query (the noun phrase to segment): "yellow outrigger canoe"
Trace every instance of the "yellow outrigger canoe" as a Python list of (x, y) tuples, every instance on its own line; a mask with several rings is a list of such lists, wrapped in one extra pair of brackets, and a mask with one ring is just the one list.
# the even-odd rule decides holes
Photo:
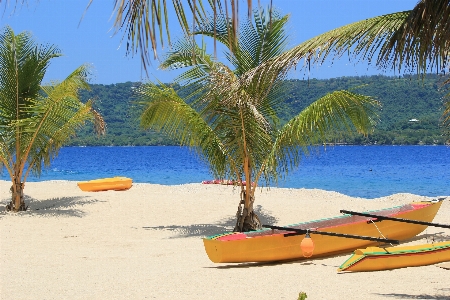
[[(372, 216), (376, 215), (380, 218), (356, 215), (347, 213), (342, 216), (296, 224), (286, 227), (266, 226), (272, 228), (240, 233), (231, 232), (203, 238), (205, 250), (210, 260), (215, 263), (268, 262), (272, 261), (295, 260), (304, 258), (300, 245), (305, 236), (297, 233), (308, 230), (314, 243), (313, 255), (308, 258), (314, 258), (353, 251), (357, 249), (377, 244), (376, 240), (390, 241), (395, 240), (406, 240), (415, 236), (427, 228), (427, 223), (432, 221), (440, 208), (443, 199), (430, 200), (432, 201), (415, 202), (391, 208), (369, 212)], [(394, 219), (413, 220), (421, 224), (415, 224), (382, 219), (381, 216)], [(317, 234), (313, 231), (331, 234), (329, 235)], [(350, 238), (343, 238), (346, 234)]]
[(110, 178), (105, 178), (92, 180), (88, 181), (78, 182), (77, 184), (79, 188), (83, 191), (89, 191), (94, 192), (99, 191), (116, 190), (114, 191), (125, 190), (130, 189), (132, 185), (132, 179), (125, 177), (114, 177)]
[(434, 264), (442, 262), (450, 261), (450, 241), (449, 241), (435, 243), (400, 247), (389, 247), (385, 248), (375, 247), (369, 247), (365, 249), (357, 249), (352, 256), (345, 261), (338, 269), (339, 272), (348, 271), (356, 272), (367, 271), (374, 271), (387, 270), (407, 267), (422, 266)]

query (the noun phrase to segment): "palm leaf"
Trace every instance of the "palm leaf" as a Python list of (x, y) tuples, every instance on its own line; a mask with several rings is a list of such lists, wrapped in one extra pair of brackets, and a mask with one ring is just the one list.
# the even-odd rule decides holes
[(447, 67), (448, 53), (450, 38), (450, 24), (449, 20), (450, 12), (450, 2), (447, 0), (420, 0), (410, 13), (402, 25), (387, 42), (382, 53), (380, 53), (380, 64), (384, 66), (395, 64), (398, 68), (403, 64), (412, 67), (416, 67), (418, 72), (426, 72), (431, 68), (436, 68), (437, 72), (442, 68)]
[(173, 88), (168, 87), (161, 83), (157, 85), (149, 83), (141, 86), (138, 92), (141, 99), (139, 103), (145, 108), (141, 117), (141, 126), (146, 129), (152, 129), (160, 131), (178, 140), (180, 145), (192, 147), (200, 154), (210, 162), (214, 162), (213, 173), (217, 176), (223, 178), (230, 172), (227, 169), (226, 156), (224, 146), (213, 130), (202, 118), (200, 114), (177, 95)]
[[(92, 109), (92, 100), (84, 104), (78, 100), (78, 89), (90, 89), (86, 79), (88, 75), (88, 67), (85, 65), (78, 68), (62, 82), (55, 85), (42, 87), (43, 94), (36, 100), (34, 104), (27, 109), (33, 116), (20, 121), (24, 123), (34, 124), (25, 129), (22, 144), (28, 146), (23, 155), (29, 158), (29, 166), (35, 174), (40, 174), (43, 166), (48, 166), (52, 159), (56, 157), (60, 149), (69, 138), (75, 135), (76, 130), (82, 127), (87, 120), (91, 120), (95, 122), (103, 122), (101, 116), (93, 114)], [(104, 128), (104, 125), (97, 128)]]
[(267, 162), (268, 168), (264, 171), (271, 174), (270, 178), (277, 178), (272, 174), (280, 174), (287, 173), (288, 170), (298, 167), (303, 154), (309, 154), (309, 146), (314, 146), (328, 142), (329, 136), (335, 137), (336, 132), (352, 132), (355, 130), (366, 135), (373, 129), (378, 120), (378, 115), (377, 108), (381, 104), (370, 97), (342, 90), (330, 93), (312, 103), (299, 114), (290, 120), (278, 133)]

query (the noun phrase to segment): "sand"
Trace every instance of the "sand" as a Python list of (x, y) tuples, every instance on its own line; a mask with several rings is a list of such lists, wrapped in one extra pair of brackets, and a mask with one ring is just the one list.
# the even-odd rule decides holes
[[(239, 190), (230, 186), (194, 184), (171, 186), (135, 183), (130, 190), (119, 192), (112, 191), (92, 193), (80, 191), (74, 181), (47, 181), (36, 183), (26, 183), (25, 192), (29, 210), (21, 213), (8, 213), (3, 210), (9, 199), (10, 182), (0, 180), (0, 299), (297, 299), (299, 292), (305, 291), (309, 299), (450, 299), (450, 270), (435, 265), (376, 272), (337, 274), (337, 267), (348, 258), (348, 254), (319, 259), (282, 263), (214, 264), (208, 258), (203, 248), (202, 237), (232, 229), (239, 197)], [(273, 188), (257, 190), (256, 208), (265, 223), (284, 225), (339, 215), (339, 209), (359, 211), (390, 207), (429, 198), (410, 194), (400, 194), (374, 199), (353, 198), (334, 192), (312, 189), (290, 189)], [(450, 240), (450, 230), (431, 227), (406, 244), (429, 243), (432, 237), (438, 240)], [(434, 221), (450, 225), (450, 196), (444, 202)]]

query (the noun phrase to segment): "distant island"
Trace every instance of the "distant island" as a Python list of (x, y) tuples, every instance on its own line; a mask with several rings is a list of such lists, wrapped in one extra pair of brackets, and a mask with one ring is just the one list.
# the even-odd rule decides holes
[[(435, 74), (428, 74), (423, 78), (419, 78), (415, 75), (393, 77), (377, 75), (373, 76), (366, 76), (344, 77), (320, 80), (316, 79), (292, 80), (286, 80), (284, 91), (280, 96), (283, 100), (279, 106), (281, 122), (285, 122), (315, 100), (334, 90), (353, 89), (358, 93), (374, 97), (382, 103), (382, 110), (380, 110), (380, 121), (375, 131), (367, 137), (358, 135), (350, 136), (337, 134), (329, 139), (331, 143), (361, 145), (441, 145), (446, 144), (447, 138), (439, 125), (443, 109), (443, 98), (448, 91), (442, 89), (443, 78)], [(93, 134), (91, 127), (87, 126), (77, 132), (77, 136), (71, 139), (67, 146), (112, 146), (177, 145), (176, 141), (154, 131), (145, 131), (139, 127), (139, 117), (141, 113), (141, 107), (137, 106), (135, 90), (141, 83), (128, 82), (108, 85), (91, 84), (91, 91), (81, 91), (81, 100), (94, 99), (96, 108), (103, 116), (107, 124), (107, 135), (99, 137)]]

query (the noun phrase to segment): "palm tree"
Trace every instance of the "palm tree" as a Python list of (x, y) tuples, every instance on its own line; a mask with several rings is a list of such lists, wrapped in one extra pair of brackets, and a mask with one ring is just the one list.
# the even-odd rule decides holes
[(228, 30), (235, 25), (227, 17), (220, 17), (209, 23), (199, 24), (196, 33), (214, 37), (228, 49), (226, 56), (233, 69), (226, 64), (214, 60), (213, 56), (207, 54), (205, 48), (192, 45), (192, 40), (179, 42), (175, 46), (174, 51), (169, 53), (161, 68), (189, 68), (180, 76), (178, 81), (189, 94), (182, 99), (173, 88), (162, 84), (149, 83), (142, 86), (139, 91), (144, 109), (141, 118), (141, 125), (145, 128), (157, 129), (179, 140), (181, 145), (193, 147), (207, 161), (216, 177), (236, 180), (241, 187), (241, 197), (239, 203), (235, 231), (246, 231), (260, 228), (259, 220), (253, 209), (256, 188), (261, 180), (267, 185), (276, 184), (278, 179), (299, 165), (303, 154), (308, 154), (311, 147), (327, 141), (338, 132), (355, 130), (366, 135), (376, 123), (378, 102), (369, 97), (346, 91), (337, 91), (320, 98), (282, 126), (277, 114), (281, 101), (279, 94), (287, 74), (282, 68), (278, 73), (261, 73), (259, 82), (247, 80), (248, 75), (259, 65), (270, 62), (285, 53), (287, 38), (284, 28), (289, 16), (282, 17), (277, 13), (269, 10), (272, 14), (261, 11), (254, 11), (254, 24), (250, 20), (241, 26), (237, 40), (229, 36), (234, 34), (235, 30)]
[(18, 211), (26, 210), (23, 195), (24, 184), (30, 171), (37, 175), (41, 173), (43, 166), (48, 166), (52, 160), (69, 137), (75, 134), (75, 130), (84, 124), (88, 120), (93, 120), (96, 127), (97, 132), (104, 132), (105, 126), (101, 117), (92, 107), (92, 100), (84, 104), (80, 102), (77, 93), (80, 88), (88, 89), (87, 77), (88, 73), (87, 66), (82, 66), (77, 69), (62, 82), (46, 86), (41, 86), (41, 82), (52, 59), (61, 55), (56, 47), (52, 45), (37, 45), (29, 33), (25, 32), (15, 35), (11, 28), (5, 27), (0, 34), (0, 96), (0, 166), (6, 169), (12, 181), (12, 200), (7, 206), (7, 210)]

